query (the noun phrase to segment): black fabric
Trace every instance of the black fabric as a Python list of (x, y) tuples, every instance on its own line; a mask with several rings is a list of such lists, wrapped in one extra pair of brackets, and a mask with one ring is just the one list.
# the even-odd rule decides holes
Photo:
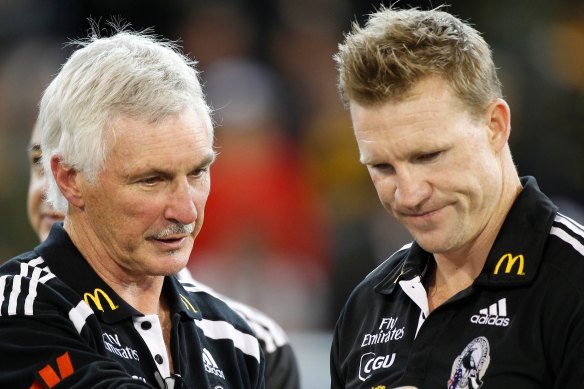
[(257, 339), (248, 324), (222, 300), (196, 288), (184, 287), (174, 276), (165, 278), (163, 292), (169, 304), (172, 321), (171, 338), (171, 350), (174, 369), (174, 377), (162, 377), (158, 369), (158, 364), (133, 324), (133, 317), (144, 316), (120, 298), (90, 267), (72, 243), (61, 224), (56, 223), (48, 239), (32, 251), (10, 260), (0, 268), (0, 342), (2, 353), (0, 368), (0, 388), (30, 388), (35, 381), (38, 388), (48, 387), (47, 374), (59, 383), (54, 388), (132, 388), (137, 387), (212, 388), (264, 388), (264, 358)]
[(584, 228), (558, 213), (551, 201), (540, 192), (534, 178), (522, 178), (523, 189), (511, 209), (489, 254), (482, 272), (471, 286), (457, 294), (431, 312), (418, 330), (422, 310), (404, 290), (415, 277), (422, 275), (432, 257), (414, 242), (395, 253), (356, 287), (342, 311), (336, 326), (331, 353), (331, 388), (393, 388), (409, 385), (422, 389), (449, 388), (514, 389), (563, 388), (582, 387), (584, 380), (584, 280)]
[(250, 306), (243, 303), (224, 296), (218, 293), (211, 288), (199, 282), (193, 278), (190, 272), (183, 270), (176, 275), (185, 287), (191, 286), (195, 286), (223, 300), (236, 312), (241, 315), (250, 326), (258, 338), (260, 345), (265, 357), (265, 378), (266, 388), (273, 389), (300, 389), (300, 378), (299, 369), (295, 353), (289, 342), (287, 335), (277, 322), (260, 311)]

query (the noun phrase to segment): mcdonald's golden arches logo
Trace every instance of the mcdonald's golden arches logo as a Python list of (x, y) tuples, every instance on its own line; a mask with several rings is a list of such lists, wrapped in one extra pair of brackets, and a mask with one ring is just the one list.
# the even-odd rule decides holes
[(504, 272), (507, 274), (511, 272), (518, 261), (518, 267), (516, 271), (516, 274), (521, 276), (525, 275), (524, 270), (524, 258), (522, 254), (514, 256), (510, 253), (506, 253), (499, 260), (494, 270), (493, 274), (499, 274), (499, 271), (502, 264), (506, 262), (506, 266)]
[(93, 301), (94, 304), (100, 311), (105, 312), (102, 305), (100, 295), (107, 302), (111, 310), (116, 310), (119, 306), (115, 305), (108, 295), (100, 288), (95, 288), (93, 294), (86, 292), (83, 297), (85, 302), (89, 305), (89, 299)]
[(183, 304), (187, 310), (190, 310), (196, 313), (198, 312), (187, 298), (181, 294), (180, 297), (182, 301)]

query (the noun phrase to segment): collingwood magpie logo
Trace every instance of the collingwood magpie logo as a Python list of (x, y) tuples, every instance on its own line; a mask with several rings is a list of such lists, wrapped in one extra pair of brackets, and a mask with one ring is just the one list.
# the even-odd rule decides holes
[(203, 361), (205, 369), (207, 372), (215, 375), (223, 379), (225, 379), (224, 373), (223, 372), (218, 366), (211, 354), (206, 348), (203, 348), (203, 354), (202, 352)]
[(470, 321), (474, 324), (497, 326), (506, 327), (509, 325), (510, 319), (507, 314), (507, 309), (506, 298), (504, 298), (492, 304), (488, 307), (480, 310), (478, 314), (471, 317)]
[(483, 383), (482, 379), (490, 363), (490, 346), (486, 337), (478, 337), (470, 342), (456, 359), (453, 364), (450, 378), (447, 384), (448, 389), (477, 389), (482, 387)]

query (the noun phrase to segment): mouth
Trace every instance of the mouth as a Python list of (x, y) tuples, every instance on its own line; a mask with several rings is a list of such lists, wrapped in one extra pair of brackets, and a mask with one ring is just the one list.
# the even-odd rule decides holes
[(425, 211), (424, 212), (410, 213), (405, 215), (406, 217), (419, 218), (427, 217), (432, 215), (438, 212), (439, 210), (438, 208), (437, 210)]
[(187, 236), (170, 236), (172, 237), (156, 238), (151, 238), (150, 241), (162, 248), (167, 249), (176, 250), (181, 248), (184, 244), (187, 239)]
[(182, 224), (171, 224), (165, 228), (149, 236), (148, 239), (160, 248), (164, 250), (178, 250), (184, 247), (193, 232), (194, 228), (193, 224), (184, 225)]
[(432, 222), (440, 213), (443, 209), (443, 207), (438, 207), (440, 208), (435, 208), (431, 210), (416, 212), (405, 212), (401, 213), (402, 219), (407, 223), (413, 224), (418, 226), (427, 225)]

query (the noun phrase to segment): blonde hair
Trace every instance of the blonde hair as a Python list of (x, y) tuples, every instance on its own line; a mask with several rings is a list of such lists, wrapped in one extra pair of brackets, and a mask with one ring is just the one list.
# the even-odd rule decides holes
[(501, 96), (501, 87), (492, 58), (491, 50), (478, 31), (454, 16), (438, 9), (426, 11), (416, 9), (400, 10), (383, 7), (370, 16), (364, 28), (355, 23), (334, 57), (339, 74), (339, 89), (344, 102), (354, 101), (363, 105), (371, 105), (391, 101), (398, 101), (406, 95), (418, 81), (427, 76), (437, 75), (444, 78), (472, 114), (481, 114), (494, 99)]

